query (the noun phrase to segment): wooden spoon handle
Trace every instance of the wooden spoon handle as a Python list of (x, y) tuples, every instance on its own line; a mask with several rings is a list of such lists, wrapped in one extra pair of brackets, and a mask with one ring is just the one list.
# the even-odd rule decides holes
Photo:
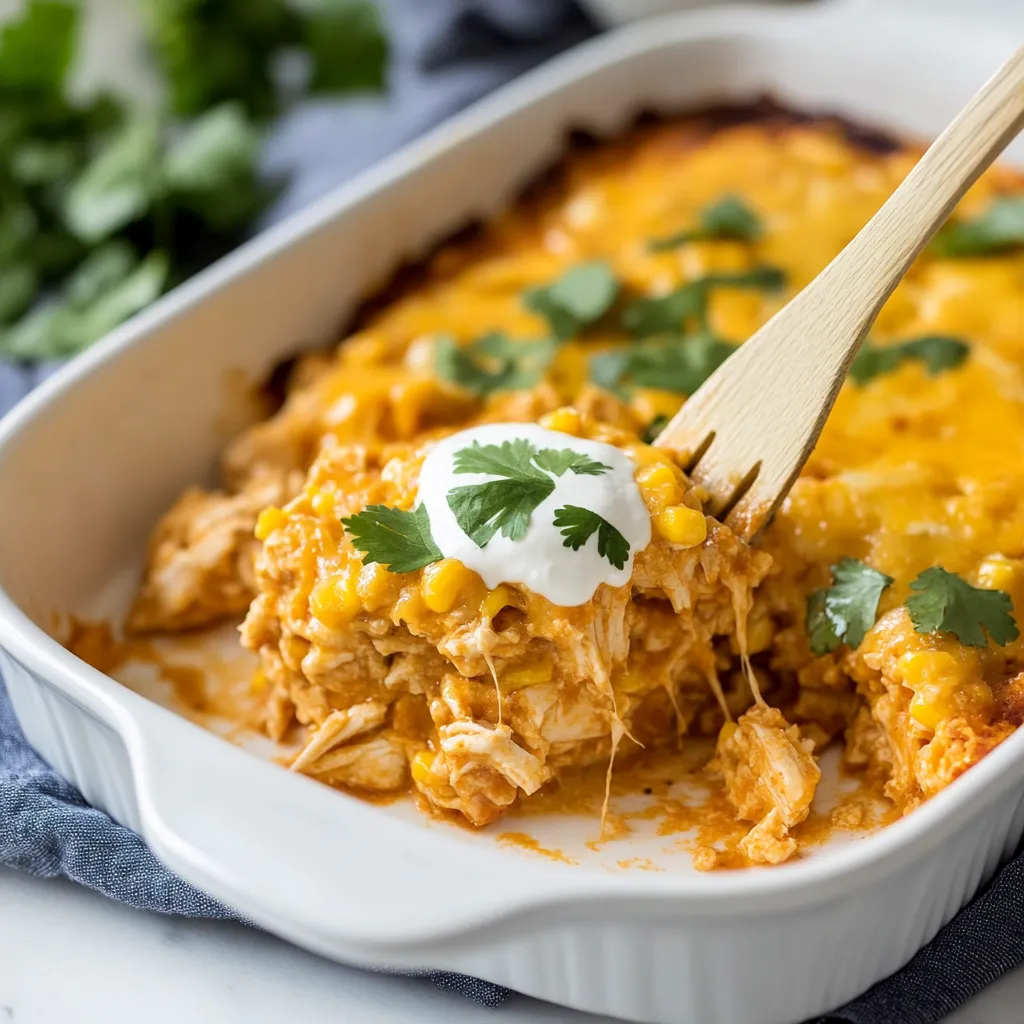
[[(799, 298), (803, 302), (813, 302), (822, 292), (854, 323), (860, 323), (866, 332), (914, 260), (946, 220), (963, 195), (1024, 126), (1024, 46), (1006, 62), (939, 137), (877, 213)], [(849, 343), (849, 335), (834, 338), (838, 344)]]

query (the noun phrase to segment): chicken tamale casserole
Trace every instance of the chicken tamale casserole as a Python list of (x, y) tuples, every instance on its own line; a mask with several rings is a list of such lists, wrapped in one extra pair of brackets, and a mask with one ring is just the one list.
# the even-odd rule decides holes
[(739, 848), (748, 863), (780, 863), (800, 850), (792, 830), (808, 816), (826, 746), (840, 745), (846, 770), (881, 782), (897, 812), (907, 812), (943, 788), (1013, 732), (1024, 716), (1024, 652), (1016, 619), (1024, 588), (1024, 176), (996, 168), (977, 184), (886, 305), (854, 365), (817, 447), (774, 522), (750, 545), (704, 511), (706, 495), (686, 477), (687, 454), (657, 445), (658, 430), (716, 368), (847, 243), (907, 173), (920, 153), (855, 133), (837, 122), (776, 114), (690, 117), (636, 127), (620, 142), (578, 149), (549, 180), (479, 233), (442, 246), (416, 280), (372, 305), (338, 348), (297, 362), (281, 409), (231, 442), (223, 457), (223, 490), (188, 490), (158, 523), (128, 629), (134, 633), (188, 630), (244, 615), (240, 642), (259, 655), (258, 692), (267, 733), (303, 737), (292, 768), (343, 789), (376, 795), (411, 790), (424, 810), (486, 826), (581, 766), (610, 774), (639, 750), (704, 740), (715, 753), (704, 769), (749, 829)]

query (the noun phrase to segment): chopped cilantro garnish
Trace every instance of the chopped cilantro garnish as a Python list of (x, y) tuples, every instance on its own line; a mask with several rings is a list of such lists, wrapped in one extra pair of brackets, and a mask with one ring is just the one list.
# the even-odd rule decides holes
[(663, 414), (659, 414), (650, 421), (643, 430), (640, 435), (645, 444), (654, 444), (661, 431), (669, 424), (670, 417)]
[(705, 332), (691, 336), (654, 340), (592, 357), (590, 361), (590, 377), (593, 382), (609, 390), (621, 392), (631, 386), (661, 389), (691, 396), (700, 386), (735, 350), (735, 346)]
[(859, 646), (868, 630), (875, 624), (880, 595), (894, 582), (892, 578), (855, 559), (845, 558), (832, 567), (833, 585), (814, 592), (809, 596), (805, 623), (812, 653), (819, 655), (827, 653), (845, 642), (852, 648)]
[(522, 297), (527, 308), (546, 319), (555, 337), (564, 340), (578, 336), (585, 328), (595, 323), (610, 309), (619, 292), (619, 283), (610, 266), (602, 259), (575, 265), (561, 277), (546, 287), (537, 287), (526, 290)]
[(711, 274), (688, 283), (663, 296), (635, 300), (626, 307), (622, 315), (622, 326), (638, 338), (666, 332), (677, 332), (696, 325), (702, 326), (706, 317), (709, 291), (717, 286), (775, 291), (784, 286), (786, 274), (779, 267), (761, 266), (743, 272)]
[(963, 258), (989, 255), (1024, 246), (1024, 196), (1005, 196), (994, 199), (984, 214), (970, 220), (955, 220), (944, 226), (936, 236), (931, 246), (932, 253), (941, 258)]
[(952, 633), (966, 646), (988, 647), (985, 630), (995, 643), (1002, 645), (1018, 638), (1019, 630), (1013, 616), (1013, 604), (1010, 595), (1005, 592), (974, 587), (957, 575), (937, 566), (923, 571), (909, 586), (916, 594), (908, 598), (906, 605), (916, 631), (925, 634), (940, 631)]
[(481, 398), (498, 391), (532, 388), (541, 379), (557, 350), (557, 343), (549, 338), (522, 340), (513, 339), (500, 332), (492, 332), (462, 348), (450, 337), (440, 337), (435, 344), (435, 369), (439, 377), (462, 387)]
[(749, 242), (755, 241), (761, 234), (763, 229), (759, 217), (738, 196), (726, 196), (700, 211), (697, 227), (652, 241), (648, 247), (654, 252), (675, 248), (687, 242), (710, 239), (732, 239)]
[(352, 539), (354, 546), (364, 554), (364, 562), (385, 564), (390, 572), (401, 573), (410, 572), (437, 561), (443, 557), (432, 538), (428, 514), (425, 507), (421, 505), (411, 512), (378, 505), (371, 505), (358, 514), (342, 519), (342, 523)]
[(605, 558), (618, 570), (623, 568), (629, 556), (630, 545), (621, 533), (611, 524), (598, 514), (575, 505), (567, 505), (556, 510), (553, 522), (564, 538), (563, 545), (577, 551), (586, 544), (593, 534), (597, 532), (597, 546), (599, 556)]
[(878, 376), (894, 372), (903, 362), (912, 360), (923, 363), (929, 375), (934, 376), (945, 370), (955, 368), (969, 356), (970, 346), (959, 338), (943, 336), (925, 336), (902, 343), (878, 347), (868, 340), (863, 343), (850, 368), (849, 375), (856, 384), (862, 386)]
[(599, 476), (611, 470), (610, 466), (592, 459), (571, 449), (540, 449), (534, 457), (534, 464), (560, 478), (567, 471), (571, 471), (576, 475)]
[(447, 501), (461, 529), (482, 549), (497, 532), (512, 540), (519, 541), (525, 536), (533, 511), (554, 491), (555, 485), (549, 473), (560, 476), (568, 470), (578, 475), (600, 475), (611, 468), (570, 450), (538, 449), (524, 439), (519, 438), (497, 445), (480, 445), (478, 441), (454, 454), (454, 470), (455, 474), (480, 473), (501, 478), (454, 488), (448, 493)]

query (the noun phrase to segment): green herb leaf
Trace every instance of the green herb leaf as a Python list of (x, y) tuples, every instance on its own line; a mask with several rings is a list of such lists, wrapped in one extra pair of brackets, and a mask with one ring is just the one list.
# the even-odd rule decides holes
[(561, 477), (567, 470), (577, 475), (600, 475), (612, 468), (576, 452), (566, 449), (538, 449), (525, 439), (518, 438), (496, 445), (481, 445), (477, 442), (455, 453), (453, 467), (455, 474), (481, 473), (501, 479), (453, 488), (446, 497), (460, 527), (480, 548), (484, 548), (497, 531), (516, 542), (525, 536), (533, 512), (554, 491), (555, 485), (548, 473)]
[(21, 16), (8, 21), (0, 31), (0, 89), (33, 90), (40, 92), (59, 93), (72, 58), (77, 40), (78, 12), (76, 5), (55, 0), (29, 0)]
[(164, 174), (169, 187), (183, 192), (202, 193), (215, 192), (252, 173), (262, 136), (247, 118), (241, 105), (235, 102), (226, 102), (208, 111), (190, 124), (185, 132), (169, 150), (164, 163)]
[(273, 62), (282, 49), (301, 43), (302, 16), (281, 0), (146, 0), (149, 43), (165, 79), (173, 112), (184, 117), (197, 115), (221, 102), (234, 99), (242, 103), (251, 116), (269, 117), (279, 112), (280, 98)]
[(160, 187), (159, 170), (159, 128), (155, 119), (139, 117), (127, 124), (102, 150), (70, 187), (65, 200), (65, 219), (70, 230), (84, 242), (92, 244), (104, 240), (142, 217), (149, 209)]
[(373, 504), (355, 515), (341, 520), (356, 549), (363, 553), (365, 564), (379, 563), (387, 566), (389, 571), (397, 573), (411, 572), (437, 561), (443, 557), (432, 537), (428, 515), (425, 506), (421, 505), (411, 512)]
[(967, 358), (970, 352), (970, 346), (958, 338), (943, 336), (927, 336), (894, 345), (875, 346), (869, 340), (865, 341), (854, 359), (849, 372), (851, 379), (861, 387), (878, 376), (894, 372), (904, 361), (913, 360), (923, 363), (929, 375), (934, 376), (943, 371), (957, 367)]
[(576, 551), (586, 544), (592, 535), (597, 532), (598, 556), (605, 558), (617, 569), (622, 569), (628, 560), (630, 548), (629, 543), (615, 527), (598, 514), (575, 505), (567, 505), (556, 510), (553, 523), (565, 539), (562, 545)]
[(557, 351), (557, 344), (553, 339), (517, 340), (495, 331), (462, 348), (450, 337), (439, 337), (435, 343), (435, 369), (439, 377), (462, 387), (481, 398), (498, 391), (525, 389), (532, 387), (538, 383)]
[(454, 473), (485, 473), (502, 479), (454, 488), (448, 494), (447, 501), (460, 527), (479, 547), (484, 548), (497, 531), (516, 542), (525, 536), (532, 513), (553, 491), (555, 486), (551, 478), (531, 463), (538, 450), (524, 439), (515, 439), (496, 445), (481, 445), (477, 442), (454, 455)]
[(651, 341), (624, 349), (594, 356), (590, 361), (590, 377), (593, 382), (611, 391), (622, 392), (631, 386), (667, 390), (690, 396), (695, 393), (708, 377), (735, 351), (737, 347), (706, 332), (686, 337)]
[(805, 627), (812, 655), (820, 656), (835, 650), (842, 642), (825, 613), (825, 604), (828, 588), (821, 588), (811, 593), (808, 598), (805, 620)]
[(940, 258), (961, 258), (991, 255), (1024, 245), (1024, 196), (1006, 196), (995, 199), (984, 213), (972, 220), (955, 220), (943, 227), (932, 242), (931, 251)]
[(760, 237), (763, 230), (760, 219), (738, 196), (726, 196), (703, 209), (699, 215), (697, 228), (652, 241), (648, 247), (653, 251), (662, 251), (675, 248), (687, 242), (710, 239), (730, 239), (751, 242)]
[(540, 449), (534, 457), (534, 463), (542, 469), (553, 474), (557, 477), (561, 477), (566, 471), (571, 471), (576, 475), (598, 476), (610, 471), (612, 467), (592, 459), (581, 453), (568, 449)]
[(643, 430), (640, 436), (644, 443), (649, 445), (653, 444), (664, 428), (668, 425), (671, 418), (663, 414), (659, 414), (652, 419)]
[(605, 261), (598, 260), (576, 265), (549, 286), (529, 289), (523, 293), (523, 301), (527, 308), (545, 318), (556, 338), (564, 340), (578, 336), (585, 328), (597, 322), (611, 307), (619, 293), (619, 284), (610, 267)]
[(1013, 616), (1013, 604), (1010, 595), (1003, 591), (977, 588), (969, 584), (959, 576), (940, 567), (933, 567), (924, 571), (909, 585), (916, 593), (907, 600), (906, 605), (915, 629), (919, 633), (928, 634), (940, 631), (953, 633), (963, 645), (985, 647), (989, 644), (985, 630), (996, 644), (1003, 645), (1018, 638), (1019, 630)]
[(23, 314), (35, 298), (39, 285), (38, 274), (29, 264), (21, 263), (5, 267), (0, 266), (0, 325), (9, 323)]
[(786, 274), (778, 267), (760, 266), (744, 272), (711, 274), (693, 281), (663, 296), (636, 300), (626, 307), (622, 316), (622, 326), (636, 337), (645, 337), (657, 334), (678, 332), (694, 326), (703, 326), (706, 319), (709, 291), (715, 287), (731, 287), (774, 291), (784, 286)]
[(859, 646), (868, 630), (875, 624), (880, 596), (894, 582), (893, 578), (855, 559), (845, 558), (832, 567), (832, 585), (811, 595), (808, 602), (806, 626), (813, 654), (820, 655), (834, 649), (841, 642), (845, 642), (853, 649)]
[(14, 261), (21, 256), (23, 250), (33, 237), (37, 229), (37, 218), (31, 207), (26, 204), (18, 202), (10, 202), (0, 207), (0, 265)]
[(358, 90), (378, 90), (384, 87), (388, 47), (377, 5), (371, 0), (320, 0), (319, 4), (309, 12), (304, 25), (304, 40), (314, 66), (309, 88), (318, 92), (344, 92)]
[(21, 321), (0, 333), (0, 355), (22, 360), (50, 359), (70, 355), (83, 349), (153, 302), (162, 292), (168, 273), (168, 259), (162, 252), (152, 252), (136, 266), (134, 260), (126, 266), (121, 255), (114, 255), (114, 250), (99, 250), (69, 281), (63, 300), (32, 311)]

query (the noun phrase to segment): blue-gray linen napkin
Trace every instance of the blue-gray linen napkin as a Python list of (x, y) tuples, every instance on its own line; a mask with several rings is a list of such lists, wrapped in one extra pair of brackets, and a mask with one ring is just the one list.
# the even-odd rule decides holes
[[(572, 0), (383, 0), (393, 46), (389, 95), (355, 100), (309, 102), (282, 120), (267, 144), (263, 165), (269, 174), (290, 173), (292, 183), (267, 220), (275, 220), (309, 202), (477, 98), (595, 30)], [(171, 873), (156, 859), (140, 837), (92, 807), (26, 744), (0, 679), (0, 863), (46, 877), (63, 876), (136, 908), (196, 918), (238, 919), (238, 915)], [(1024, 960), (1024, 859), (1006, 865), (994, 882), (903, 969), (816, 1024), (933, 1024)], [(52, 366), (22, 367), (0, 364), (0, 413), (8, 409), (53, 370)], [(433, 972), (434, 982), (492, 1008), (511, 994), (498, 985), (447, 973)]]

